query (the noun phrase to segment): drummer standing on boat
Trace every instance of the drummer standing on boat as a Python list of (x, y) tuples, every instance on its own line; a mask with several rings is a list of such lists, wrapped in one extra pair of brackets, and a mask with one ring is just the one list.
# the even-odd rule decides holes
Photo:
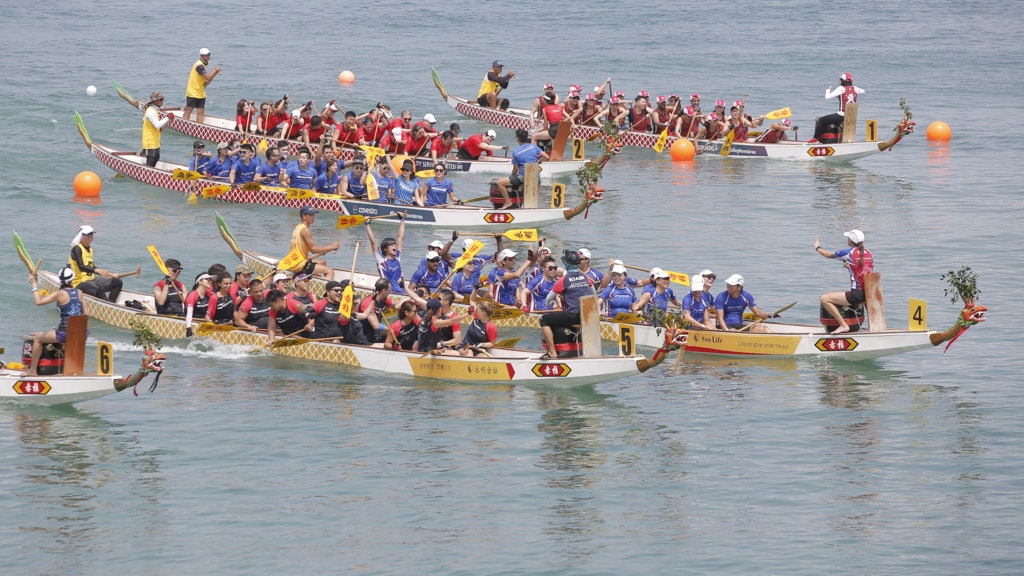
[(160, 158), (161, 131), (174, 116), (170, 113), (163, 115), (160, 110), (163, 103), (164, 97), (159, 91), (153, 91), (148, 102), (145, 107), (142, 131), (142, 152), (139, 154), (146, 157), (146, 166), (155, 167)]
[(207, 69), (211, 54), (209, 48), (202, 48), (199, 52), (199, 59), (192, 66), (190, 72), (186, 90), (186, 103), (183, 114), (185, 120), (189, 120), (193, 108), (197, 110), (196, 122), (203, 123), (205, 115), (205, 101), (206, 97), (205, 88), (222, 70), (218, 65), (211, 70)]

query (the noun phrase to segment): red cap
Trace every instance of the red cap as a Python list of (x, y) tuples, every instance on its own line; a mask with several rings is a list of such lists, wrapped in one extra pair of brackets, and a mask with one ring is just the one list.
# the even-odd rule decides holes
[(552, 89), (554, 88), (552, 84), (550, 83), (548, 83), (544, 85), (544, 88), (545, 90)]
[(666, 101), (666, 97), (663, 95), (659, 95), (657, 98), (657, 102), (660, 103), (665, 103)]
[(692, 102), (692, 100), (700, 100), (700, 95), (697, 93), (693, 93), (690, 98)]
[(716, 102), (716, 106), (719, 106), (724, 108), (725, 104), (725, 101), (723, 100), (719, 100)]

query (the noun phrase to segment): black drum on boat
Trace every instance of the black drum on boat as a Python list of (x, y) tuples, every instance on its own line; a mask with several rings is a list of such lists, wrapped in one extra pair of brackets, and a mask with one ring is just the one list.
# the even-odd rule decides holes
[(826, 127), (819, 140), (822, 144), (829, 144), (840, 143), (842, 140), (842, 125), (828, 124)]
[[(838, 307), (842, 315), (851, 332), (857, 332), (865, 322), (865, 305), (859, 305), (855, 307)], [(820, 305), (820, 322), (827, 332), (831, 333), (838, 327), (838, 323), (828, 312), (823, 305)]]
[(572, 358), (582, 356), (582, 348), (581, 329), (577, 326), (572, 327), (552, 327), (557, 358)]
[[(512, 203), (512, 208), (521, 208), (524, 200), (523, 187), (509, 187), (509, 198)], [(495, 209), (504, 204), (504, 200), (496, 183), (493, 180), (490, 185), (490, 192), (489, 199)]]
[[(41, 376), (62, 374), (64, 366), (64, 343), (48, 343), (44, 344), (36, 373)], [(29, 337), (24, 339), (23, 344), (22, 362), (26, 368), (31, 368), (32, 350), (34, 338)]]

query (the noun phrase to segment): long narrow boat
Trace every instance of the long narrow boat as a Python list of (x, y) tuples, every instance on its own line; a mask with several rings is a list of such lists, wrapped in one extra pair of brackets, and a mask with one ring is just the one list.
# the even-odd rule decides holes
[[(890, 149), (906, 135), (913, 131), (913, 123), (906, 117), (897, 127), (895, 135), (887, 140), (879, 142), (821, 143), (786, 141), (769, 144), (754, 142), (734, 142), (727, 156), (737, 158), (768, 158), (804, 161), (850, 161)], [(529, 110), (512, 107), (504, 111), (481, 107), (474, 101), (448, 94), (442, 84), (436, 70), (432, 70), (434, 83), (444, 100), (456, 111), (468, 117), (505, 128), (534, 130), (539, 127), (529, 116)], [(659, 134), (626, 130), (617, 134), (617, 145), (653, 149), (659, 139)], [(724, 140), (699, 140), (696, 147), (699, 153), (718, 156), (724, 144)], [(601, 131), (599, 127), (576, 125), (570, 137), (581, 140), (589, 140), (597, 137)], [(669, 148), (677, 137), (669, 136), (665, 144)]]
[(261, 205), (297, 209), (309, 205), (319, 210), (345, 215), (372, 217), (405, 214), (406, 225), (412, 225), (467, 230), (492, 230), (505, 229), (512, 225), (530, 228), (537, 228), (572, 219), (601, 199), (600, 195), (588, 194), (580, 204), (573, 208), (523, 208), (503, 210), (471, 205), (448, 205), (441, 207), (421, 207), (346, 199), (337, 195), (314, 193), (298, 194), (285, 188), (253, 186), (228, 186), (222, 181), (199, 177), (185, 165), (159, 161), (155, 167), (147, 166), (145, 157), (134, 151), (118, 151), (109, 146), (92, 142), (77, 112), (76, 123), (86, 145), (98, 160), (116, 172), (141, 182), (181, 193), (187, 197), (201, 197), (229, 203)]
[[(140, 369), (127, 377), (113, 374), (113, 357), (111, 345), (101, 342), (98, 346), (96, 373), (37, 375), (27, 375), (21, 363), (0, 363), (0, 403), (10, 404), (52, 406), (77, 403), (116, 393), (136, 385), (151, 373), (163, 373), (165, 359), (163, 355), (150, 349), (144, 354)], [(84, 329), (80, 335), (80, 345), (84, 350), (85, 336)], [(69, 340), (76, 337), (69, 331)]]
[(890, 330), (879, 332), (859, 331), (833, 335), (825, 332), (821, 326), (778, 323), (762, 323), (768, 332), (692, 330), (687, 333), (685, 345), (687, 352), (750, 357), (823, 357), (850, 360), (862, 360), (929, 348), (954, 340), (970, 326), (984, 321), (985, 307), (975, 306), (963, 309), (955, 324), (945, 331), (925, 330), (920, 331)]
[[(602, 321), (600, 327), (602, 340), (619, 341), (622, 326), (628, 326), (635, 346), (656, 349), (664, 345), (666, 333), (665, 328), (643, 323), (621, 323), (610, 321)], [(268, 276), (275, 272), (280, 258), (252, 251), (242, 249), (237, 243), (219, 212), (216, 217), (219, 233), (235, 255), (259, 276)], [(341, 268), (332, 268), (328, 278), (315, 278), (310, 281), (310, 291), (317, 296), (323, 295), (327, 280), (349, 280), (356, 290), (356, 295), (360, 299), (372, 293), (374, 284), (380, 276), (375, 273), (354, 272)], [(540, 313), (525, 313), (524, 314), (498, 315), (494, 318), (495, 325), (504, 328), (525, 328), (540, 329)], [(453, 309), (460, 314), (465, 311), (466, 304), (453, 304)], [(392, 295), (396, 307), (405, 296)]]
[[(568, 388), (591, 385), (641, 373), (662, 362), (669, 349), (668, 342), (649, 359), (641, 355), (542, 359), (539, 351), (499, 348), (489, 349), (489, 356), (458, 356), (426, 354), (418, 352), (388, 350), (379, 345), (365, 346), (296, 339), (294, 345), (267, 347), (267, 333), (235, 329), (230, 326), (211, 326), (209, 330), (202, 330), (205, 325), (198, 328), (203, 337), (229, 344), (251, 347), (254, 352), (266, 352), (304, 360), (334, 363), (392, 374), (464, 382), (501, 382), (520, 383), (555, 388)], [(116, 304), (84, 294), (93, 318), (130, 331), (140, 325), (165, 338), (185, 338), (185, 319), (154, 314), (155, 305), (150, 294), (123, 289)], [(39, 285), (50, 291), (58, 287), (55, 273), (38, 270)], [(138, 301), (145, 310), (128, 307), (123, 303), (130, 300)]]
[[(259, 148), (265, 140), (268, 145), (278, 145), (283, 141), (275, 138), (267, 138), (255, 133), (245, 133), (235, 130), (235, 120), (205, 114), (203, 123), (192, 120), (187, 120), (176, 114), (166, 126), (170, 129), (193, 138), (215, 142), (227, 142), (233, 139), (247, 142)], [(490, 174), (509, 174), (511, 167), (511, 157), (483, 157), (479, 160), (446, 159), (444, 163), (449, 173)], [(586, 160), (561, 160), (545, 162), (541, 177), (552, 177), (573, 174), (585, 164)], [(145, 111), (146, 102), (135, 98), (116, 81), (114, 87), (119, 96), (139, 111)], [(284, 140), (289, 155), (295, 156), (305, 143), (299, 140)], [(429, 158), (417, 156), (414, 160), (418, 170), (432, 169), (436, 164)], [(338, 156), (345, 161), (354, 159), (357, 149), (353, 147), (343, 147), (338, 150)], [(163, 108), (167, 110), (177, 112), (175, 108)]]

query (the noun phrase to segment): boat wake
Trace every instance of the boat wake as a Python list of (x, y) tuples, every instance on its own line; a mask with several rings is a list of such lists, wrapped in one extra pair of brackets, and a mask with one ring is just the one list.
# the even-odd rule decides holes
[[(263, 355), (270, 356), (270, 350), (244, 345), (222, 343), (212, 339), (204, 338), (198, 338), (191, 341), (186, 346), (170, 345), (165, 345), (160, 348), (160, 352), (164, 353), (196, 358), (211, 358), (231, 360)], [(134, 344), (123, 342), (110, 342), (115, 351), (144, 351), (143, 347)], [(95, 345), (96, 341), (90, 339), (89, 343)]]

